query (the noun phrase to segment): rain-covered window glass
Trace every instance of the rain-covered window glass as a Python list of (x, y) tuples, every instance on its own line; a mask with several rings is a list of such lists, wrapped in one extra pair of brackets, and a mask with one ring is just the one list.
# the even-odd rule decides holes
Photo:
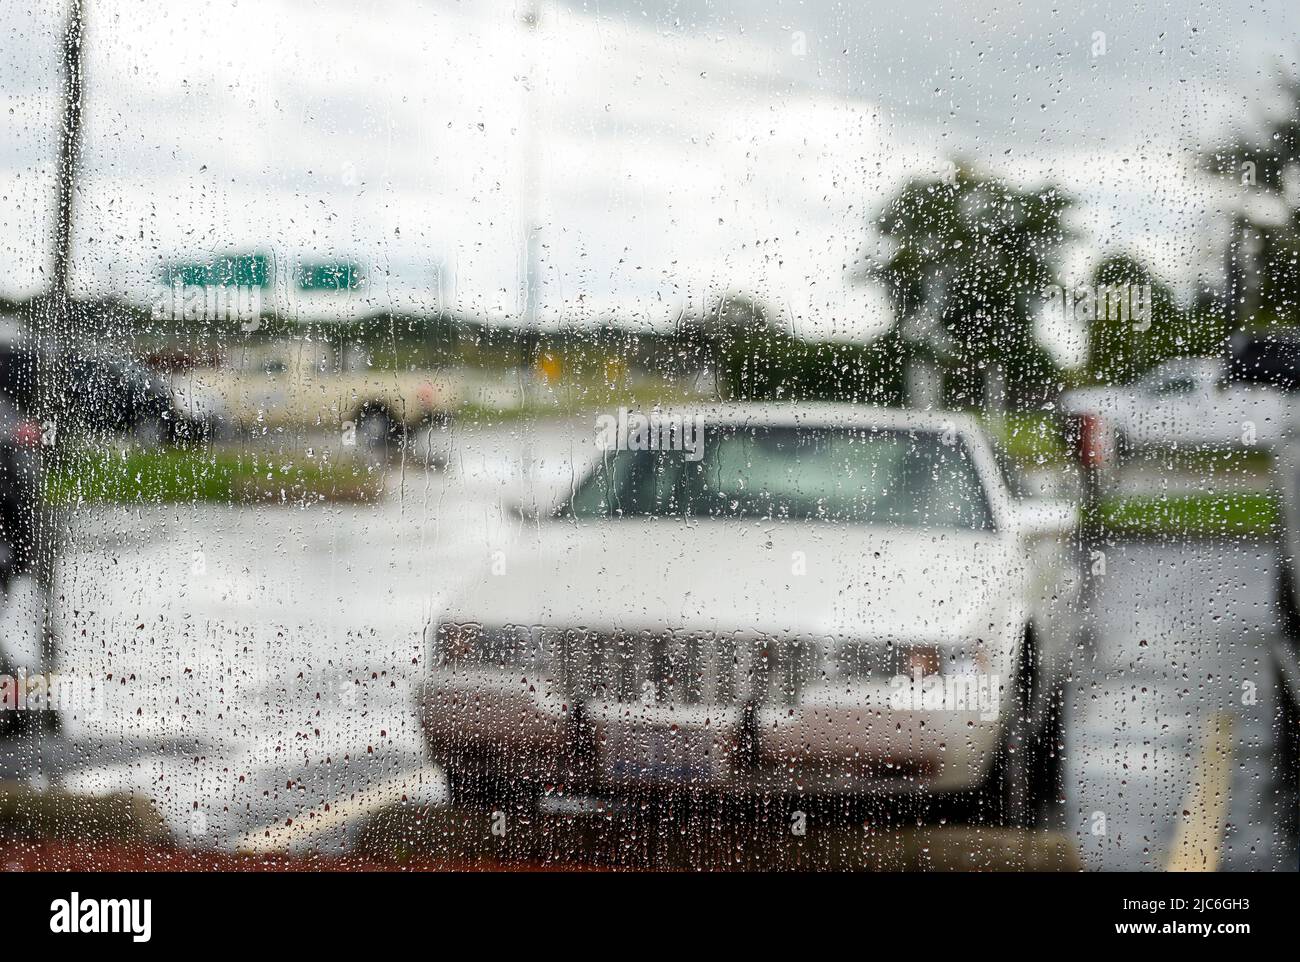
[(1300, 3), (992, 4), (953, 0), (383, 0), (35, 0), (0, 7), (0, 868), (58, 871), (82, 867), (750, 870), (1300, 871)]

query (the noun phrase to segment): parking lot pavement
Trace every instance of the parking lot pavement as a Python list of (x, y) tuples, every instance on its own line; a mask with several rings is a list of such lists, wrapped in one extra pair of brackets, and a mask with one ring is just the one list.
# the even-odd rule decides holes
[[(178, 839), (196, 845), (233, 846), (253, 830), (284, 825), (303, 813), (356, 796), (375, 799), (374, 786), (421, 768), (423, 751), (412, 713), (412, 689), (423, 659), (425, 626), (471, 563), (525, 535), (527, 524), (508, 507), (532, 490), (561, 491), (568, 482), (554, 459), (539, 455), (527, 476), (509, 468), (520, 459), (520, 435), (506, 431), (482, 439), (468, 433), (457, 461), (444, 473), (396, 463), (388, 473), (389, 496), (373, 504), (235, 507), (201, 504), (144, 507), (86, 506), (76, 511), (59, 566), (58, 672), (77, 678), (103, 679), (104, 697), (64, 717), (62, 738), (40, 753), (11, 752), (16, 767), (26, 760), (31, 773), (85, 791), (135, 790), (150, 796)], [(321, 845), (338, 845), (348, 832), (333, 817)], [(425, 785), (425, 797), (437, 798), (439, 787)]]
[[(82, 512), (61, 566), (60, 672), (108, 679), (103, 710), (65, 718), (65, 732), (74, 740), (122, 742), (121, 756), (101, 756), (75, 777), (84, 788), (134, 788), (152, 794), (166, 820), (184, 840), (221, 845), (257, 826), (283, 822), (305, 809), (419, 765), (422, 751), (411, 715), (411, 690), (421, 657), (424, 624), (470, 554), (487, 551), (491, 518), (471, 519), (471, 506), (461, 500), (444, 522), (442, 510), (393, 501), (371, 506), (235, 509), (207, 506), (125, 512), (112, 508)], [(137, 751), (150, 742), (184, 746), (178, 751)]]
[(1281, 699), (1270, 643), (1277, 628), (1272, 593), (1275, 550), (1272, 545), (1206, 542), (1101, 545), (1106, 555), (1105, 573), (1097, 578), (1092, 628), (1077, 654), (1067, 737), (1070, 776), (1067, 780), (1068, 813), (1086, 865), (1095, 868), (1136, 870), (1198, 866), (1231, 870), (1296, 870), (1297, 844), (1293, 832), (1296, 798), (1285, 785), (1278, 764)]
[[(529, 534), (530, 524), (502, 506), (537, 484), (562, 493), (572, 474), (561, 430), (529, 474), (516, 471), (525, 433), (503, 430), (465, 438), (458, 461), (442, 474), (408, 466), (390, 471), (389, 496), (375, 504), (233, 507), (202, 505), (79, 508), (58, 570), (60, 670), (105, 680), (103, 709), (64, 717), (63, 734), (40, 751), (0, 751), (5, 763), (84, 791), (134, 790), (150, 798), (178, 839), (193, 846), (338, 850), (354, 841), (359, 825), (395, 799), (438, 806), (445, 789), (425, 762), (410, 705), (423, 657), (424, 626), (456, 588), (468, 563)], [(1092, 620), (1079, 640), (1069, 700), (1065, 833), (1088, 868), (1157, 869), (1171, 867), (1295, 869), (1294, 800), (1282, 791), (1277, 770), (1277, 700), (1268, 648), (1275, 622), (1270, 589), (1275, 550), (1269, 545), (1193, 542), (1105, 545), (1106, 573), (1096, 578)]]

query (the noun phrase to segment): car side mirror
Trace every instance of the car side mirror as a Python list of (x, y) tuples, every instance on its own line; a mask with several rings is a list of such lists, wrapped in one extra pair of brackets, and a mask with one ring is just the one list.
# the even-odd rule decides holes
[(1027, 499), (1014, 503), (1014, 525), (1019, 536), (1027, 538), (1058, 535), (1071, 531), (1078, 523), (1078, 510), (1074, 504), (1067, 501), (1043, 499)]

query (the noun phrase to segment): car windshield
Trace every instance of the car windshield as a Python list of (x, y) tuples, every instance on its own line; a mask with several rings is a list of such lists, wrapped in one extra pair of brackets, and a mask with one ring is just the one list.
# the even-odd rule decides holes
[(669, 516), (820, 521), (971, 530), (991, 530), (993, 524), (984, 490), (964, 444), (937, 432), (908, 432), (897, 430), (722, 426), (705, 430), (699, 453), (682, 450), (623, 450), (606, 452), (559, 514), (583, 519)]

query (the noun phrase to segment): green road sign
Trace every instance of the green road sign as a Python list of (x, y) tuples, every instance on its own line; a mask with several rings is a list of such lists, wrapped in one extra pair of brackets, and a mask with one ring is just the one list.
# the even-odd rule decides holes
[(178, 283), (188, 286), (221, 287), (268, 287), (270, 282), (269, 258), (262, 254), (242, 254), (238, 255), (226, 255), (209, 262), (180, 262), (167, 265), (162, 270), (162, 281), (169, 286)]
[(304, 290), (355, 290), (363, 284), (364, 275), (360, 266), (355, 264), (344, 263), (340, 264), (302, 264), (298, 271), (298, 286)]

